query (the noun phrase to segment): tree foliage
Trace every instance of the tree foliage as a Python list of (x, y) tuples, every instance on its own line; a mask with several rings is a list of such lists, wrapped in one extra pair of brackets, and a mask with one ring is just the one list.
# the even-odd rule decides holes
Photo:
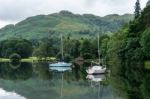
[(141, 1), (137, 0), (135, 6), (135, 10), (134, 15), (135, 13), (135, 19), (136, 19), (141, 15), (141, 11), (140, 2)]
[(150, 12), (150, 7), (146, 7), (142, 12), (140, 16), (139, 10), (140, 12), (139, 5), (139, 0), (136, 2), (137, 6), (135, 20), (131, 21), (128, 26), (122, 29), (116, 33), (110, 38), (108, 47), (107, 55), (109, 59), (109, 63), (111, 67), (110, 67), (112, 71), (112, 78), (115, 82), (116, 78), (119, 82), (120, 79), (120, 85), (116, 85), (118, 89), (122, 90), (125, 95), (127, 98), (132, 99), (150, 99), (148, 91), (149, 85), (148, 86), (149, 80), (148, 81), (149, 75), (149, 70), (146, 70), (144, 64), (145, 60), (150, 60), (149, 54), (150, 55), (149, 50), (150, 52), (149, 46), (150, 46), (149, 42), (150, 40), (149, 29), (150, 23), (149, 25), (150, 15), (149, 10)]
[(23, 39), (8, 39), (10, 40), (5, 40), (1, 42), (1, 47), (0, 45), (1, 48), (1, 52), (0, 50), (1, 56), (1, 57), (5, 57), (8, 58), (11, 54), (15, 53), (19, 54), (22, 58), (24, 58), (28, 57), (32, 55), (32, 49), (33, 51), (32, 47), (32, 43), (27, 40)]

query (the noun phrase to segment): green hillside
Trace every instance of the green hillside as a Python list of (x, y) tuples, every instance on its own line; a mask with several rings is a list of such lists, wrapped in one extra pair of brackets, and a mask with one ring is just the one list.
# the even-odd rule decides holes
[(81, 15), (70, 13), (72, 12), (65, 11), (61, 11), (61, 12), (48, 15), (41, 15), (30, 17), (20, 22), (15, 25), (8, 25), (1, 29), (0, 30), (0, 40), (9, 39), (7, 38), (14, 37), (20, 37), (28, 39), (37, 39), (43, 38), (49, 36), (57, 36), (61, 33), (65, 34), (63, 35), (68, 35), (76, 37), (81, 37), (86, 36), (86, 37), (95, 35), (95, 31), (99, 32), (103, 32), (108, 33), (117, 31), (121, 27), (126, 23), (133, 19), (133, 15), (127, 14), (121, 16), (119, 15), (113, 14), (115, 15), (110, 15), (103, 17), (96, 16), (88, 14)]

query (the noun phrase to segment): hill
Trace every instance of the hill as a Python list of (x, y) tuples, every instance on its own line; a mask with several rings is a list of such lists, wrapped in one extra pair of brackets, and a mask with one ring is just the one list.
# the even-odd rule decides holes
[(133, 15), (129, 14), (126, 14), (121, 16), (116, 14), (110, 15), (104, 16), (106, 17), (101, 17), (90, 14), (78, 15), (80, 14), (74, 14), (68, 11), (61, 11), (61, 12), (48, 15), (39, 15), (31, 17), (28, 18), (20, 22), (15, 25), (10, 24), (1, 29), (0, 30), (0, 40), (9, 39), (7, 38), (16, 37), (20, 37), (28, 39), (39, 39), (50, 36), (55, 37), (62, 33), (65, 35), (67, 35), (74, 36), (75, 38), (80, 36), (81, 37), (86, 36), (86, 37), (90, 36), (94, 36), (96, 31), (99, 32), (103, 32), (108, 33), (117, 31), (121, 27), (126, 23), (133, 19)]

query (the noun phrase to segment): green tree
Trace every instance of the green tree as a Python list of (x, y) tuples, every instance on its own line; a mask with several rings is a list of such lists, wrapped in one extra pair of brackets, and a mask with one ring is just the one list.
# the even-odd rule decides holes
[(141, 44), (143, 48), (145, 56), (145, 60), (146, 60), (150, 59), (150, 28), (146, 30), (145, 30), (142, 35), (141, 42)]
[(32, 51), (33, 51), (32, 45), (26, 42), (18, 42), (15, 46), (16, 53), (17, 53), (23, 58), (24, 58), (28, 57), (32, 55)]
[(56, 46), (53, 46), (52, 41), (49, 39), (45, 39), (45, 40), (41, 42), (38, 48), (35, 48), (34, 53), (33, 51), (33, 56), (35, 56), (39, 58), (45, 57), (43, 58), (50, 57), (54, 57), (55, 56), (57, 51), (59, 50), (54, 47)]
[(3, 44), (1, 46), (2, 50), (1, 48), (1, 53), (2, 57), (7, 57), (8, 58), (11, 54), (15, 53), (19, 54), (22, 58), (26, 58), (32, 55), (32, 51), (33, 51), (32, 47), (32, 43), (27, 40), (23, 39), (8, 39), (10, 40), (5, 40), (1, 42)]
[[(79, 57), (80, 55), (80, 45), (81, 45), (79, 41), (80, 40), (74, 40), (74, 42), (73, 46), (71, 50), (71, 55), (75, 58)], [(73, 43), (73, 42), (72, 41), (72, 43)]]
[(146, 75), (146, 76), (143, 82), (142, 89), (143, 94), (144, 98), (145, 99), (149, 99), (150, 97), (150, 84), (149, 86), (150, 82), (150, 74)]
[(82, 44), (81, 42), (81, 47), (80, 52), (81, 50), (81, 55), (86, 59), (90, 59), (94, 56), (90, 53), (92, 53), (92, 46), (91, 42), (87, 39), (83, 39)]
[[(123, 75), (124, 75), (125, 71), (124, 70), (125, 66), (121, 60), (122, 59), (124, 58), (124, 49), (126, 45), (127, 38), (127, 34), (128, 30), (127, 27), (125, 27), (119, 31), (118, 32), (113, 34), (110, 38), (108, 44), (107, 56), (106, 56), (108, 60), (108, 63), (107, 63), (111, 71), (111, 78), (110, 76), (111, 83), (115, 89), (116, 89), (117, 93), (121, 94), (123, 97), (127, 97), (128, 95), (127, 96), (127, 91), (125, 83), (126, 82)], [(118, 83), (115, 82), (117, 81)]]
[(141, 11), (140, 2), (141, 1), (137, 0), (135, 4), (135, 10), (134, 15), (135, 13), (135, 19), (136, 19), (141, 15)]

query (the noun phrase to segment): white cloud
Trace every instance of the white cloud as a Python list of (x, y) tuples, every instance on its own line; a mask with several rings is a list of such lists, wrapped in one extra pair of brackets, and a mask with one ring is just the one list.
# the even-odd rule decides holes
[[(89, 13), (97, 15), (102, 16), (109, 14), (118, 13), (116, 14), (133, 13), (136, 0), (0, 0), (0, 5), (1, 3), (0, 10), (0, 27), (4, 26), (6, 24), (10, 23), (14, 23), (24, 19), (30, 16), (32, 16), (40, 14), (48, 14), (58, 12), (62, 10), (68, 10), (74, 13), (78, 13), (81, 14), (85, 13)], [(141, 4), (142, 8), (144, 7), (147, 1), (148, 0), (141, 0)]]

